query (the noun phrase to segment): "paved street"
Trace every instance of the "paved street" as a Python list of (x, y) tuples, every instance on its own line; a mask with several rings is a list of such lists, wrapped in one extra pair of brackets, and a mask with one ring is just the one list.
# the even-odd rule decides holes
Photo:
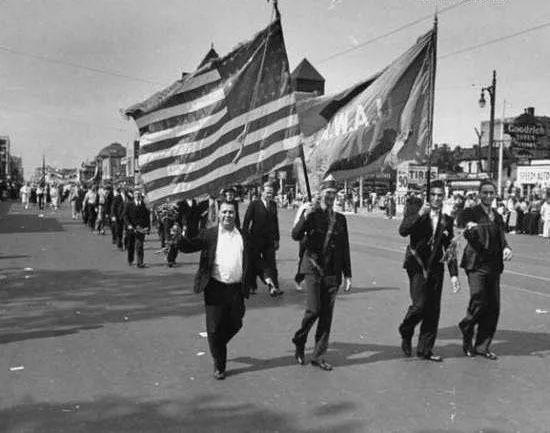
[(301, 319), (305, 294), (295, 291), (291, 284), (296, 267), (297, 244), (290, 239), (291, 211), (280, 211), (282, 240), (278, 260), (284, 297), (274, 300), (263, 291), (248, 301), (244, 328), (230, 344), (227, 380), (215, 382), (206, 339), (199, 334), (205, 330), (202, 298), (191, 291), (198, 255), (179, 256), (177, 269), (165, 268), (156, 236), (149, 236), (146, 248), (147, 269), (128, 268), (124, 255), (112, 247), (109, 236), (92, 235), (80, 222), (71, 220), (68, 210), (45, 212), (43, 219), (15, 204), (0, 204), (0, 432), (18, 433), (39, 432), (198, 432), (317, 432), (454, 432), (550, 432), (550, 243), (540, 237), (508, 236), (516, 256), (503, 275), (501, 317), (493, 348), (500, 358), (497, 362), (462, 357), (460, 336), (456, 325), (464, 314), (469, 294), (465, 277), (461, 272), (462, 291), (454, 296), (446, 280), (442, 304), (440, 331), (436, 348), (446, 359), (441, 365), (401, 356), (397, 327), (409, 302), (407, 278), (401, 266), (405, 241), (397, 235), (398, 222), (376, 217), (349, 216), (354, 290), (338, 296), (328, 359), (336, 368), (331, 372), (295, 365), (290, 339)]

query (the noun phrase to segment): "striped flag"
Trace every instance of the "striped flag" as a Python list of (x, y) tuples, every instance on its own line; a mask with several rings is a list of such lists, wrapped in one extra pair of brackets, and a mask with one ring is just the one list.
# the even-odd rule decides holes
[(214, 59), (143, 102), (127, 109), (126, 114), (134, 118), (140, 131), (139, 167), (148, 198), (152, 202), (166, 199), (173, 200), (194, 197), (207, 193), (216, 193), (224, 186), (249, 181), (289, 163), (298, 156), (300, 132), (294, 96), (291, 90), (289, 68), (280, 20), (276, 19), (250, 41), (240, 45), (225, 57)]

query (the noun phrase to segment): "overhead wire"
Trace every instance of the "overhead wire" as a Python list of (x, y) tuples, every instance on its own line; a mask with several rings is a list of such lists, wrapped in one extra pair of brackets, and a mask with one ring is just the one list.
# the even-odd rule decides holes
[[(334, 53), (318, 61), (317, 63), (320, 64), (324, 63), (335, 58), (364, 47), (365, 46), (375, 42), (383, 39), (408, 28), (418, 24), (429, 19), (433, 19), (434, 15), (430, 14), (431, 15), (426, 15), (415, 20), (405, 24), (397, 28), (351, 47), (347, 49)], [(438, 15), (440, 15), (451, 10), (472, 2), (475, 0), (463, 0), (458, 3), (446, 7), (438, 10)]]
[(455, 51), (438, 56), (438, 60), (450, 57), (456, 55), (471, 51), (484, 47), (488, 45), (496, 43), (516, 37), (533, 31), (539, 30), (543, 28), (550, 27), (550, 21), (542, 24), (531, 27), (515, 33), (509, 35), (503, 36), (474, 45), (467, 47), (459, 49)]
[(97, 68), (66, 61), (48, 56), (37, 54), (15, 49), (4, 45), (0, 45), (0, 50), (13, 55), (26, 57), (54, 64), (58, 64), (88, 71), (122, 78), (154, 85), (164, 85), (162, 83), (147, 79), (133, 76), (126, 74), (120, 72)]

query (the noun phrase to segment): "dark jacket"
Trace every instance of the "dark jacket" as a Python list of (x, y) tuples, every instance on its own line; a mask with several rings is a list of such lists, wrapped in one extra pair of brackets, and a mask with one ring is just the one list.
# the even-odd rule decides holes
[(199, 225), (203, 214), (208, 208), (208, 200), (197, 203), (193, 198), (191, 207), (186, 200), (183, 200), (178, 203), (178, 222), (181, 227), (187, 227), (187, 233), (189, 238), (195, 238), (199, 233)]
[[(434, 235), (430, 213), (420, 216), (419, 211), (422, 206), (422, 201), (419, 199), (412, 199), (407, 203), (404, 216), (399, 228), (399, 234), (404, 237), (410, 236), (409, 244), (407, 247), (403, 266), (409, 273), (422, 272), (442, 271), (442, 261), (444, 254), (454, 237), (453, 227), (454, 223), (453, 218), (441, 212), (436, 230)], [(458, 269), (456, 257), (452, 257), (448, 262), (448, 269), (451, 276), (458, 276)]]
[(124, 202), (121, 194), (118, 195), (114, 196), (113, 197), (112, 203), (111, 207), (110, 212), (111, 217), (115, 217), (117, 220), (121, 220), (123, 217), (124, 206)]
[(246, 238), (255, 244), (260, 245), (271, 245), (275, 242), (279, 242), (280, 238), (277, 210), (277, 204), (273, 201), (269, 201), (267, 208), (260, 199), (251, 201), (244, 216), (242, 230)]
[(138, 227), (150, 229), (150, 215), (149, 211), (143, 201), (138, 207), (135, 203), (136, 202), (132, 200), (127, 202), (124, 208), (123, 215), (123, 219), (126, 226), (132, 225), (134, 228)]
[(303, 274), (315, 274), (323, 276), (335, 276), (337, 286), (341, 283), (343, 276), (351, 279), (351, 265), (349, 239), (346, 220), (344, 215), (334, 212), (335, 220), (330, 238), (325, 247), (325, 241), (329, 223), (329, 217), (325, 211), (320, 209), (312, 211), (306, 218), (302, 215), (292, 230), (292, 238), (298, 242), (305, 238), (304, 244), (305, 252), (300, 264), (299, 272)]
[[(191, 253), (201, 251), (199, 264), (199, 268), (195, 276), (194, 285), (194, 292), (197, 293), (203, 292), (211, 277), (216, 253), (218, 234), (218, 226), (214, 226), (202, 231), (198, 236), (191, 238), (186, 236), (181, 238), (180, 249), (185, 253)], [(248, 254), (247, 243), (243, 236), (243, 271), (241, 285), (241, 292), (244, 298), (248, 298), (249, 294), (249, 280), (247, 259)]]
[[(468, 242), (464, 250), (461, 265), (466, 271), (474, 271), (480, 268), (482, 264), (492, 261), (492, 265), (494, 271), (501, 273), (504, 269), (503, 260), (503, 253), (504, 248), (509, 248), (505, 235), (503, 218), (493, 208), (491, 211), (494, 215), (493, 223), (480, 204), (471, 208), (464, 210), (464, 223), (475, 222), (479, 225), (471, 230), (464, 230), (464, 237)], [(490, 235), (491, 225), (496, 234), (495, 238), (496, 244), (491, 244), (490, 239)]]

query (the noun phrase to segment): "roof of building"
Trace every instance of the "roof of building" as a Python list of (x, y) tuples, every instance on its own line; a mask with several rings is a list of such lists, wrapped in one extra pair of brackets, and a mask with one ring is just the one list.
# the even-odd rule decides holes
[(126, 149), (121, 143), (114, 142), (107, 146), (102, 149), (98, 154), (98, 158), (121, 158), (126, 156)]
[(318, 81), (325, 82), (324, 78), (313, 66), (305, 57), (291, 74), (291, 79), (302, 79), (314, 81)]
[(220, 58), (218, 54), (215, 50), (212, 45), (210, 49), (200, 63), (197, 69), (199, 69), (209, 63), (212, 60)]

